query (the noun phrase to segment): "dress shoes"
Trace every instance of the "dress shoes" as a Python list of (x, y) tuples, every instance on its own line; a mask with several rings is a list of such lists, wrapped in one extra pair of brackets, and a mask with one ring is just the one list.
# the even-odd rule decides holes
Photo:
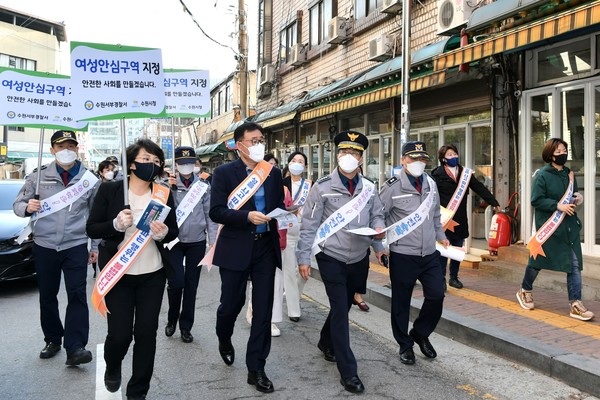
[(144, 400), (146, 399), (146, 395), (142, 394), (143, 395), (127, 395), (127, 400)]
[(333, 350), (327, 347), (320, 342), (318, 344), (318, 349), (323, 353), (324, 357), (325, 360), (331, 362), (336, 362), (336, 358), (333, 352)]
[(175, 324), (167, 323), (167, 324), (165, 327), (165, 334), (167, 337), (171, 337), (175, 332)]
[(274, 387), (272, 383), (268, 378), (265, 373), (264, 369), (260, 369), (256, 371), (249, 371), (248, 376), (247, 383), (255, 386), (258, 391), (265, 393), (270, 393), (274, 391)]
[(300, 319), (300, 317), (289, 317), (289, 320), (293, 322), (298, 322)]
[(222, 358), (226, 365), (231, 365), (234, 363), (235, 357), (235, 351), (233, 345), (232, 345), (230, 340), (226, 342), (219, 342), (219, 352)]
[(121, 385), (121, 367), (116, 368), (112, 369), (107, 367), (104, 376), (104, 381), (106, 389), (110, 392), (114, 393), (118, 391)]
[(359, 302), (357, 300), (353, 299), (353, 301), (352, 301), (354, 305), (357, 305), (360, 310), (366, 312), (370, 310), (370, 308), (367, 304), (367, 303), (363, 301)]
[(82, 347), (75, 350), (67, 355), (66, 365), (71, 366), (76, 366), (82, 364), (88, 363), (92, 361), (92, 353), (88, 350)]
[(400, 353), (400, 360), (402, 363), (407, 365), (411, 365), (415, 364), (415, 356), (412, 347), (410, 347)]
[(194, 338), (190, 331), (186, 330), (181, 330), (181, 340), (185, 343), (192, 343)]
[(431, 344), (428, 338), (420, 336), (412, 328), (409, 334), (416, 344), (417, 343), (421, 351), (426, 357), (431, 358), (436, 358), (437, 354), (434, 348)]
[(46, 344), (46, 345), (41, 351), (39, 355), (40, 359), (48, 359), (54, 357), (60, 350), (62, 345), (50, 342)]
[(362, 393), (365, 389), (363, 384), (359, 378), (358, 376), (354, 376), (347, 379), (342, 378), (340, 382), (344, 387), (346, 391), (353, 393)]
[(457, 289), (461, 289), (464, 287), (461, 281), (457, 278), (450, 277), (449, 281), (448, 282), (449, 286), (450, 286)]

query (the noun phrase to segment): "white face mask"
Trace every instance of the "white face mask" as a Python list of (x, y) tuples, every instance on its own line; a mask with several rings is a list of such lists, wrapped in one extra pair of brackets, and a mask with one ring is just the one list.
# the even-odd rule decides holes
[(194, 166), (193, 171), (194, 174), (199, 174), (201, 170), (200, 167), (196, 166)]
[(420, 177), (423, 173), (425, 169), (426, 165), (427, 164), (421, 161), (414, 161), (414, 162), (406, 164), (406, 168), (409, 173), (414, 177)]
[(347, 154), (337, 159), (339, 160), (338, 161), (338, 165), (342, 170), (343, 171), (347, 173), (351, 173), (355, 171), (358, 167), (359, 165), (359, 161), (353, 156), (349, 154)]
[(64, 165), (68, 165), (73, 163), (77, 158), (77, 153), (73, 151), (68, 149), (64, 149), (55, 153), (56, 160), (57, 160), (59, 164)]
[(178, 165), (177, 168), (180, 174), (184, 175), (188, 175), (193, 173), (194, 171), (194, 165), (192, 164), (185, 164), (181, 165)]
[(260, 143), (250, 147), (246, 147), (249, 153), (250, 160), (251, 159), (255, 162), (259, 162), (263, 160), (264, 159), (265, 151), (265, 145)]
[(109, 171), (105, 173), (104, 174), (104, 179), (109, 180), (113, 180), (114, 176), (114, 171)]
[(288, 166), (290, 173), (295, 176), (300, 175), (304, 172), (304, 165), (295, 162), (291, 162)]

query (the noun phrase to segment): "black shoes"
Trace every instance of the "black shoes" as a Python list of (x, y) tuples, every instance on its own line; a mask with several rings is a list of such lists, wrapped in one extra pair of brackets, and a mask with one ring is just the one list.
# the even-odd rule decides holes
[(60, 350), (62, 345), (54, 343), (51, 342), (46, 344), (46, 345), (41, 351), (39, 355), (40, 359), (48, 359), (54, 357)]
[(112, 369), (107, 366), (104, 376), (104, 381), (106, 389), (110, 392), (114, 393), (118, 391), (121, 385), (121, 367), (116, 368)]
[(146, 395), (127, 395), (127, 400), (144, 400), (146, 399)]
[(231, 365), (234, 363), (235, 357), (235, 351), (230, 340), (226, 342), (219, 341), (219, 352), (222, 358), (226, 365)]
[(193, 336), (190, 331), (185, 330), (181, 330), (181, 340), (185, 343), (189, 343), (193, 342)]
[(463, 285), (461, 281), (457, 278), (450, 277), (448, 283), (448, 285), (457, 289), (462, 289), (463, 287)]
[(170, 323), (166, 323), (168, 324), (165, 327), (165, 334), (167, 337), (171, 337), (174, 334), (175, 330), (175, 325)]
[(82, 364), (88, 363), (92, 361), (92, 353), (88, 350), (82, 347), (82, 348), (77, 349), (67, 355), (66, 365), (71, 366), (76, 366)]
[(400, 361), (404, 364), (408, 365), (412, 365), (415, 364), (415, 356), (412, 347), (411, 347), (409, 348), (408, 348), (402, 352), (400, 352)]
[(318, 344), (318, 349), (323, 353), (324, 357), (325, 360), (331, 362), (336, 362), (336, 358), (334, 354), (332, 349), (329, 348), (324, 346), (320, 340)]
[(268, 378), (265, 373), (264, 369), (260, 369), (256, 371), (249, 371), (248, 376), (247, 383), (255, 386), (258, 391), (265, 393), (270, 393), (274, 391), (274, 387), (272, 383)]
[(347, 379), (342, 378), (340, 382), (344, 387), (346, 391), (353, 393), (362, 393), (364, 390), (364, 386), (358, 376), (354, 376)]
[(420, 336), (412, 328), (409, 334), (416, 344), (417, 343), (421, 351), (426, 357), (431, 358), (436, 358), (437, 354), (434, 348), (431, 344), (428, 338)]
[(298, 322), (300, 319), (300, 317), (289, 317), (289, 320), (293, 322)]

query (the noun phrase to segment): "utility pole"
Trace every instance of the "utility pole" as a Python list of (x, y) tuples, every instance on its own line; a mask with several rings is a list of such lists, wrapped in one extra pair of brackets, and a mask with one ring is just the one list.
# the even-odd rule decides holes
[(402, 10), (403, 16), (402, 41), (402, 91), (401, 114), (401, 141), (400, 146), (407, 142), (407, 139), (410, 132), (410, 73), (411, 63), (410, 59), (411, 39), (411, 4), (412, 0), (403, 0)]
[(247, 79), (248, 77), (248, 68), (247, 64), (248, 52), (247, 44), (246, 15), (244, 0), (239, 0), (238, 7), (238, 21), (239, 25), (238, 40), (238, 69), (240, 109), (240, 119), (243, 120), (247, 117), (248, 83)]

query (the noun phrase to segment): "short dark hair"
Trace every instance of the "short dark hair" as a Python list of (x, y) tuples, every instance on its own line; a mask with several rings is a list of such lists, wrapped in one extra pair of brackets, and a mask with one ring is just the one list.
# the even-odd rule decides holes
[(306, 155), (300, 151), (296, 151), (292, 153), (291, 153), (287, 160), (288, 164), (291, 162), (296, 155), (300, 155), (304, 158), (305, 164), (306, 165), (308, 165), (308, 160)]
[(560, 144), (564, 145), (568, 152), (568, 143), (563, 140), (559, 138), (552, 138), (546, 142), (542, 151), (542, 159), (547, 163), (551, 163), (553, 160), (553, 156), (555, 151)]
[(105, 161), (100, 162), (97, 169), (97, 173), (101, 175), (102, 171), (110, 166), (114, 166), (115, 165), (111, 162), (107, 160), (103, 160)]
[(160, 161), (160, 168), (159, 175), (162, 175), (164, 171), (165, 158), (163, 150), (154, 142), (148, 139), (139, 139), (133, 144), (127, 147), (126, 151), (127, 167), (127, 173), (130, 174), (130, 166), (133, 162), (139, 153), (142, 148), (149, 153), (153, 155), (158, 157)]
[(264, 156), (264, 161), (270, 162), (268, 161), (273, 160), (274, 160), (277, 165), (279, 165), (279, 161), (278, 160), (274, 155), (273, 153), (269, 153)]
[(443, 160), (445, 159), (445, 154), (448, 150), (452, 150), (458, 154), (459, 154), (459, 152), (457, 148), (454, 144), (449, 143), (442, 146), (440, 148), (438, 152), (438, 158), (439, 162), (443, 164)]
[(246, 131), (250, 131), (259, 130), (264, 136), (264, 129), (259, 124), (252, 122), (244, 122), (234, 130), (234, 139), (236, 142), (241, 140), (243, 137)]

